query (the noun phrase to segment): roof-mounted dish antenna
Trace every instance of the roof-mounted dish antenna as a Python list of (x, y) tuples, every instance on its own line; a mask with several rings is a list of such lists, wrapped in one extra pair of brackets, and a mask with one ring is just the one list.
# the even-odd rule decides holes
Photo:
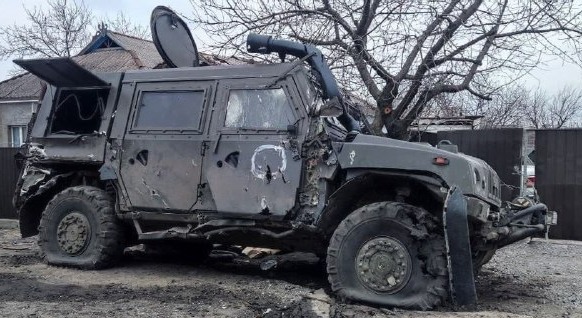
[(173, 11), (167, 7), (163, 6), (157, 6), (152, 12), (150, 24), (153, 41), (160, 55), (169, 67), (188, 67), (199, 66), (199, 59), (196, 44), (186, 23)]

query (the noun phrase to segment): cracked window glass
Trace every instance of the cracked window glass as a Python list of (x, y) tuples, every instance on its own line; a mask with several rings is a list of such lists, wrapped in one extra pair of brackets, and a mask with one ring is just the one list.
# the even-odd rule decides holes
[(229, 97), (226, 114), (225, 127), (234, 128), (282, 129), (287, 129), (287, 126), (294, 123), (295, 121), (292, 111), (284, 91), (281, 87), (276, 89), (249, 89), (231, 90)]
[(174, 128), (199, 130), (200, 126), (200, 121), (202, 114), (204, 99), (204, 91), (161, 91), (159, 92), (143, 92), (135, 122), (134, 128), (139, 129), (170, 129)]

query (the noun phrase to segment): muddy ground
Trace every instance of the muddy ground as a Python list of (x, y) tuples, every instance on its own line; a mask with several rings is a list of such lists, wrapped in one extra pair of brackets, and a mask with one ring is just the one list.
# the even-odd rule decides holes
[(325, 276), (313, 256), (296, 254), (276, 257), (277, 266), (263, 271), (260, 265), (274, 265), (263, 260), (232, 259), (229, 254), (218, 254), (202, 264), (188, 264), (138, 252), (128, 253), (117, 267), (100, 271), (86, 271), (48, 266), (38, 258), (36, 245), (32, 240), (18, 241), (18, 231), (2, 229), (0, 233), (0, 316), (5, 317), (141, 317), (326, 317), (582, 317), (582, 244), (575, 242), (534, 240), (530, 245), (523, 241), (498, 252), (477, 278), (479, 305), (474, 312), (455, 312), (448, 306), (433, 312), (418, 312), (375, 308), (361, 305), (339, 303), (327, 295), (328, 288)]

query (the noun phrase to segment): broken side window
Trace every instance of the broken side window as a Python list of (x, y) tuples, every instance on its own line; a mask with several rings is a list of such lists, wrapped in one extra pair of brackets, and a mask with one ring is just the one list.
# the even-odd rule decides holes
[(165, 130), (169, 129), (190, 130), (199, 130), (201, 125), (201, 119), (203, 110), (204, 98), (204, 91), (146, 91), (142, 93), (134, 123), (134, 129), (141, 130)]
[(234, 128), (276, 129), (287, 129), (287, 126), (295, 122), (294, 116), (283, 88), (276, 88), (274, 89), (238, 89), (230, 91), (226, 113), (225, 127)]
[(50, 129), (50, 133), (55, 134), (91, 134), (99, 131), (109, 92), (108, 88), (106, 89), (64, 89), (60, 91), (58, 100), (52, 114)]

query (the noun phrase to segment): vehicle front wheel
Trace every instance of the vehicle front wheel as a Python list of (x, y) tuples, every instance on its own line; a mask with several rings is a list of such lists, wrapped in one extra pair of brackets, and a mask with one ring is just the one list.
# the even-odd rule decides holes
[(39, 228), (39, 245), (42, 257), (48, 264), (69, 266), (87, 269), (98, 269), (112, 266), (120, 257), (124, 250), (122, 227), (114, 212), (114, 201), (106, 192), (98, 188), (87, 186), (76, 186), (65, 190), (56, 195), (48, 204), (43, 213)]
[(332, 290), (341, 297), (384, 306), (428, 310), (440, 304), (447, 298), (448, 277), (445, 245), (443, 236), (434, 217), (423, 209), (402, 203), (390, 202), (380, 202), (367, 205), (354, 211), (341, 222), (331, 237), (327, 255), (327, 271)]

